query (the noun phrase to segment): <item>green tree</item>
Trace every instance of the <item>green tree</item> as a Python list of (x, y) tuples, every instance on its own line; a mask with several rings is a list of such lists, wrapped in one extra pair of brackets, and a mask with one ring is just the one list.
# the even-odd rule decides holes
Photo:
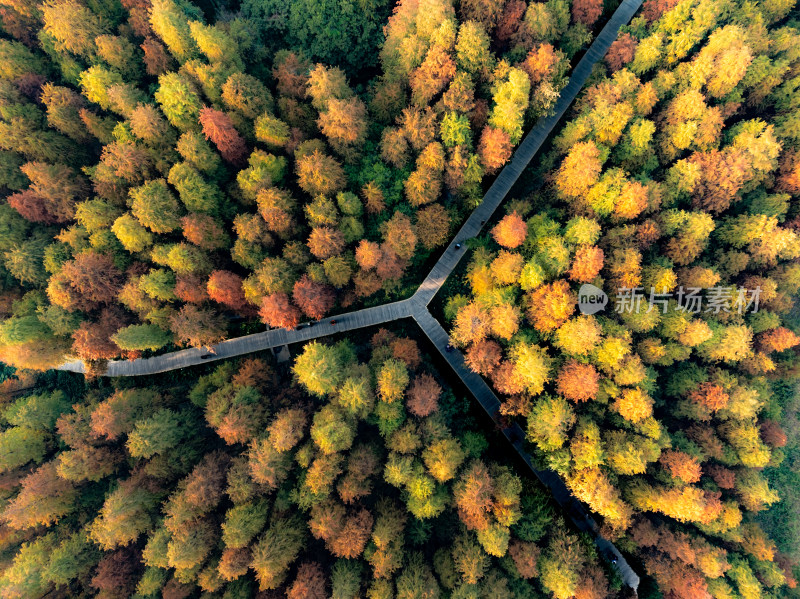
[(37, 463), (42, 461), (46, 452), (47, 436), (43, 431), (19, 427), (12, 427), (0, 432), (0, 471), (7, 472), (32, 461)]
[(217, 186), (205, 180), (201, 174), (191, 165), (186, 162), (178, 162), (170, 169), (167, 180), (178, 192), (181, 201), (189, 212), (196, 212), (214, 215), (218, 213), (223, 202), (222, 194)]
[(18, 552), (14, 557), (12, 562), (0, 578), (0, 587), (12, 597), (24, 597), (33, 594), (40, 595), (46, 593), (50, 583), (44, 576), (49, 557), (57, 542), (54, 534), (47, 534), (29, 542), (23, 542)]
[(0, 63), (3, 65), (0, 68), (0, 77), (5, 80), (10, 81), (29, 73), (40, 74), (46, 73), (47, 69), (46, 61), (40, 56), (35, 54), (22, 43), (18, 41), (5, 39), (0, 42)]
[(180, 227), (180, 211), (178, 203), (164, 179), (156, 179), (136, 188), (131, 189), (130, 194), (133, 215), (138, 219), (140, 223), (156, 233), (165, 233), (170, 232)]
[(382, 39), (382, 27), (391, 10), (391, 3), (384, 0), (370, 0), (360, 3), (348, 1), (344, 3), (334, 2), (318, 2), (307, 0), (286, 4), (276, 0), (247, 0), (242, 5), (243, 14), (258, 23), (268, 39), (281, 40), (283, 45), (301, 49), (310, 59), (327, 64), (345, 65), (353, 74), (364, 67), (375, 65), (377, 51)]
[(187, 161), (200, 171), (208, 175), (215, 174), (221, 167), (221, 160), (218, 154), (213, 150), (208, 142), (200, 132), (191, 131), (187, 131), (180, 136), (177, 143), (176, 148), (179, 154)]
[(141, 290), (153, 299), (164, 301), (173, 301), (177, 298), (175, 297), (176, 279), (174, 273), (166, 269), (153, 269), (147, 274), (143, 275), (139, 278), (138, 285)]
[(148, 418), (137, 422), (128, 437), (126, 445), (129, 452), (133, 457), (142, 458), (149, 458), (155, 455), (162, 454), (176, 447), (186, 437), (185, 425), (180, 414), (165, 408), (161, 408)]
[(57, 50), (67, 51), (87, 59), (92, 57), (96, 53), (95, 39), (104, 33), (104, 24), (95, 13), (88, 8), (72, 0), (62, 0), (44, 3), (41, 9), (44, 29), (55, 41)]
[(343, 381), (345, 364), (343, 353), (339, 348), (315, 342), (310, 342), (304, 346), (303, 351), (297, 358), (293, 367), (293, 371), (302, 385), (315, 395), (322, 396), (333, 393)]
[(97, 517), (89, 526), (89, 533), (92, 540), (105, 550), (109, 550), (126, 545), (134, 541), (143, 533), (150, 529), (155, 515), (154, 511), (158, 503), (158, 495), (140, 483), (147, 482), (139, 477), (128, 479), (120, 483), (118, 487), (107, 495)]
[(50, 393), (31, 395), (16, 400), (4, 410), (3, 416), (11, 425), (15, 426), (44, 431), (53, 431), (59, 416), (71, 410), (71, 405), (63, 391), (57, 390)]
[(302, 547), (305, 537), (305, 528), (297, 518), (279, 518), (272, 521), (269, 528), (259, 537), (252, 550), (252, 566), (261, 587), (265, 589), (273, 589), (279, 587), (284, 581), (288, 572), (288, 568), (297, 557)]
[(558, 599), (567, 599), (574, 596), (578, 587), (580, 572), (585, 562), (585, 558), (582, 550), (578, 543), (578, 539), (560, 529), (551, 539), (546, 550), (542, 554), (539, 560), (539, 568), (542, 584), (549, 591)]
[(111, 87), (125, 85), (121, 75), (114, 71), (95, 65), (81, 73), (79, 82), (84, 95), (89, 101), (97, 104), (102, 108), (107, 110), (112, 108), (113, 103), (109, 93)]
[(99, 552), (84, 532), (77, 532), (62, 541), (52, 552), (46, 566), (42, 571), (42, 578), (58, 586), (65, 586), (87, 573), (96, 564), (100, 556)]
[(202, 106), (198, 92), (191, 81), (179, 73), (172, 72), (159, 76), (159, 86), (154, 95), (164, 114), (172, 125), (182, 131), (199, 130), (199, 117)]
[(396, 578), (397, 599), (437, 599), (440, 595), (441, 590), (437, 581), (421, 554), (417, 553), (412, 553), (408, 558), (402, 570)]
[(150, 23), (154, 32), (158, 35), (176, 59), (182, 63), (194, 58), (197, 54), (198, 48), (191, 34), (190, 21), (201, 19), (201, 13), (198, 7), (184, 0), (155, 0), (150, 11)]
[(325, 406), (314, 415), (310, 433), (312, 439), (324, 454), (334, 453), (349, 449), (352, 444), (356, 434), (355, 423), (349, 415), (337, 406), (330, 404)]
[(46, 106), (48, 123), (62, 133), (80, 143), (88, 142), (91, 137), (80, 117), (80, 111), (84, 108), (85, 100), (77, 93), (70, 88), (47, 83), (42, 87), (41, 98), (42, 103)]
[(576, 418), (573, 408), (561, 397), (542, 396), (534, 405), (528, 419), (528, 437), (541, 449), (545, 451), (552, 451), (560, 448), (566, 443), (569, 431), (575, 422)]
[(249, 502), (232, 507), (225, 515), (225, 520), (222, 524), (222, 540), (228, 548), (237, 548), (246, 547), (264, 527), (268, 520), (268, 501), (263, 500), (255, 502)]
[(398, 401), (402, 398), (410, 380), (406, 364), (400, 360), (390, 359), (383, 364), (377, 374), (378, 393), (382, 401), (389, 403)]
[(242, 73), (233, 73), (226, 81), (222, 87), (222, 100), (229, 109), (240, 113), (247, 118), (256, 120), (256, 135), (258, 139), (258, 125), (259, 117), (264, 118), (266, 113), (273, 109), (273, 101), (271, 93), (263, 83), (253, 76)]
[(143, 251), (152, 245), (154, 239), (152, 234), (130, 213), (126, 213), (115, 220), (111, 229), (125, 249), (130, 252), (137, 253)]
[(43, 464), (23, 479), (21, 488), (18, 494), (6, 505), (2, 515), (11, 528), (19, 530), (41, 526), (50, 526), (76, 509), (77, 490), (72, 484), (58, 476), (55, 462), (51, 461)]
[(524, 115), (527, 108), (530, 89), (530, 81), (528, 75), (522, 70), (512, 67), (505, 76), (497, 81), (493, 89), (493, 97), (494, 105), (490, 114), (489, 121), (490, 125), (505, 132), (509, 135), (512, 144), (516, 145), (522, 137)]
[(130, 325), (116, 332), (111, 338), (122, 350), (149, 350), (154, 351), (169, 343), (172, 339), (172, 335), (158, 326), (150, 324), (143, 324), (139, 325)]

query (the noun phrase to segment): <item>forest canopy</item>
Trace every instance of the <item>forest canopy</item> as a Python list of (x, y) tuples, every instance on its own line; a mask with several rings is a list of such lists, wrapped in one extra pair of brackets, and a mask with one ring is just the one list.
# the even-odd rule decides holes
[[(443, 305), (453, 344), (463, 349), (468, 367), (488, 380), (502, 399), (501, 414), (522, 427), (536, 459), (558, 473), (572, 493), (602, 517), (610, 535), (632, 547), (667, 598), (796, 596), (797, 546), (768, 509), (785, 499), (777, 514), (797, 507), (795, 459), (787, 449), (797, 436), (796, 406), (800, 323), (796, 303), (800, 286), (796, 78), (800, 34), (791, 3), (757, 6), (733, 1), (686, 0), (678, 3), (645, 2), (641, 15), (624, 27), (543, 156), (484, 237), (474, 242), (468, 262)], [(795, 517), (786, 517), (788, 529), (796, 532)]]
[(0, 213), (0, 360), (18, 367), (43, 369), (77, 358), (90, 365), (185, 346), (204, 347), (262, 326), (294, 328), (300, 321), (408, 296), (427, 262), (482, 197), (485, 182), (507, 162), (527, 126), (551, 109), (576, 57), (600, 25), (602, 2), (504, 2), (345, 0), (245, 0), (239, 9), (196, 5), (186, 0), (105, 0), (101, 3), (59, 0), (39, 6), (15, 3), (2, 7), (0, 49)]
[[(800, 286), (800, 14), (789, 0), (647, 0), (594, 65), (585, 88), (480, 235), (455, 247), (466, 256), (430, 307), (450, 333), (438, 349), (423, 344), (405, 325), (293, 345), (288, 363), (261, 354), (216, 362), (213, 345), (269, 328), (286, 328), (409, 297), (537, 120), (551, 113), (575, 66), (619, 3), (612, 0), (203, 0), (0, 0), (0, 597), (347, 599), (631, 599), (609, 541), (641, 579), (637, 594), (644, 599), (797, 599), (800, 570), (799, 416)], [(207, 348), (215, 362), (151, 377), (104, 378), (106, 361), (153, 356), (183, 347)], [(433, 351), (483, 377), (499, 398), (499, 412), (487, 419), (450, 371), (439, 370)], [(574, 526), (577, 501), (590, 509), (598, 527)], [(52, 370), (70, 360), (82, 360), (86, 378)], [(533, 475), (567, 488), (552, 497)]]
[[(135, 383), (122, 379), (71, 380), (46, 374), (4, 383), (6, 393), (28, 384), (36, 389), (5, 405), (2, 415), (12, 426), (0, 435), (0, 444), (18, 443), (14, 461), (0, 464), (3, 477), (14, 477), (20, 491), (3, 490), (3, 551), (8, 561), (0, 580), (2, 596), (25, 598), (56, 591), (66, 596), (139, 597), (282, 597), (293, 598), (490, 597), (494, 598), (569, 597), (579, 588), (595, 597), (615, 596), (620, 584), (588, 538), (571, 531), (543, 488), (502, 461), (489, 445), (498, 433), (487, 433), (471, 412), (468, 401), (448, 387), (415, 340), (381, 328), (362, 344), (312, 342), (301, 348), (290, 370), (259, 357), (225, 362), (203, 374)], [(17, 430), (32, 441), (25, 446), (17, 441)]]

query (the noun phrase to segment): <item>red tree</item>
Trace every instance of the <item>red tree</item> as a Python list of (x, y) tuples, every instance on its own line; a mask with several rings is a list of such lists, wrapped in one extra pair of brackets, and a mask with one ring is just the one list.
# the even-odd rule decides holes
[(82, 322), (79, 327), (73, 334), (73, 349), (82, 360), (94, 360), (111, 359), (117, 357), (122, 353), (120, 349), (110, 338), (117, 331), (130, 323), (119, 308), (113, 306), (103, 310), (97, 320), (93, 322)]
[(121, 285), (122, 275), (109, 256), (90, 251), (86, 251), (78, 255), (72, 260), (65, 263), (60, 271), (52, 277), (48, 289), (48, 294), (52, 302), (69, 310), (79, 309), (84, 310), (90, 310), (104, 303), (115, 304)]
[(592, 246), (582, 246), (577, 249), (569, 273), (570, 280), (581, 282), (590, 282), (598, 275), (602, 268), (604, 263), (604, 253), (602, 249)]
[(787, 444), (788, 438), (786, 434), (779, 424), (773, 420), (766, 420), (760, 424), (761, 436), (764, 442), (773, 447), (783, 447)]
[(144, 62), (147, 73), (152, 76), (158, 76), (171, 70), (172, 59), (162, 44), (152, 37), (147, 37), (141, 45), (144, 55)]
[(382, 257), (376, 266), (376, 273), (381, 281), (394, 280), (401, 278), (408, 263), (407, 261), (400, 258), (391, 248), (387, 247), (387, 243), (382, 245)]
[(564, 397), (572, 401), (578, 402), (587, 401), (595, 398), (599, 391), (599, 374), (593, 365), (589, 364), (582, 364), (576, 361), (572, 360), (562, 367), (557, 379), (557, 391)]
[(141, 557), (139, 551), (130, 547), (125, 547), (105, 555), (99, 562), (94, 576), (91, 581), (91, 585), (100, 591), (100, 595), (106, 599), (123, 599), (131, 596), (135, 591), (141, 569)]
[(309, 237), (308, 244), (310, 250), (313, 255), (322, 260), (335, 256), (341, 253), (345, 245), (344, 238), (340, 230), (325, 226), (320, 227), (314, 227)]
[(327, 599), (327, 595), (325, 585), (325, 578), (320, 565), (315, 562), (307, 562), (300, 565), (297, 571), (297, 576), (295, 580), (286, 592), (286, 599)]
[(689, 394), (689, 399), (713, 412), (714, 411), (725, 408), (728, 404), (729, 400), (729, 396), (721, 386), (707, 382), (703, 382), (698, 385), (696, 389), (692, 390)]
[(175, 578), (171, 578), (164, 586), (161, 592), (162, 599), (186, 599), (191, 596), (195, 586), (194, 584), (189, 584), (181, 582)]
[(176, 277), (176, 283), (174, 291), (177, 298), (184, 302), (197, 304), (201, 304), (209, 299), (209, 297), (202, 276), (188, 274), (190, 275), (180, 275)]
[(572, 14), (575, 21), (590, 27), (595, 23), (602, 13), (603, 8), (603, 4), (602, 0), (575, 0), (572, 5)]
[(390, 345), (393, 357), (406, 363), (410, 370), (416, 369), (421, 363), (421, 359), (418, 344), (412, 339), (402, 337), (393, 341)]
[(259, 311), (259, 315), (264, 323), (273, 327), (281, 327), (289, 329), (296, 327), (299, 322), (301, 315), (300, 310), (295, 306), (291, 302), (288, 295), (284, 293), (274, 293), (263, 298), (261, 306)]
[(185, 480), (184, 496), (188, 503), (206, 512), (216, 507), (223, 498), (227, 482), (227, 470), (230, 463), (230, 458), (227, 454), (217, 451), (206, 455)]
[(491, 232), (497, 243), (505, 248), (512, 249), (519, 247), (524, 242), (527, 235), (527, 225), (523, 218), (515, 211), (501, 219)]
[(296, 53), (289, 51), (278, 52), (275, 58), (273, 65), (273, 75), (277, 81), (277, 91), (282, 96), (291, 96), (300, 99), (304, 99), (306, 95), (308, 76), (310, 69), (310, 64)]
[(238, 275), (229, 271), (221, 270), (215, 270), (210, 276), (207, 285), (207, 290), (210, 298), (215, 301), (236, 310), (240, 310), (246, 306), (246, 302), (242, 286), (242, 278)]
[(197, 213), (191, 213), (181, 219), (182, 228), (184, 236), (191, 243), (205, 250), (215, 250), (224, 248), (228, 241), (225, 231), (220, 222), (208, 215)]
[(646, 0), (643, 5), (643, 15), (648, 22), (652, 22), (660, 18), (662, 14), (674, 8), (679, 2), (679, 0)]
[(780, 160), (780, 175), (778, 179), (778, 189), (796, 195), (800, 192), (800, 152), (794, 150), (789, 150), (783, 154)]
[(800, 337), (792, 331), (784, 327), (779, 327), (761, 333), (758, 337), (758, 342), (761, 349), (764, 353), (777, 352), (781, 352), (800, 344)]
[(467, 351), (465, 356), (465, 360), (468, 366), (475, 372), (484, 376), (490, 376), (499, 364), (502, 357), (502, 351), (500, 345), (494, 341), (490, 340), (484, 340), (471, 345)]
[(267, 385), (275, 385), (275, 374), (272, 368), (262, 360), (257, 358), (252, 358), (244, 361), (237, 372), (232, 379), (232, 384), (236, 387), (252, 387), (266, 393)]
[(365, 270), (369, 270), (377, 266), (382, 256), (380, 245), (378, 243), (362, 239), (356, 249), (355, 258), (358, 265)]
[(478, 153), (481, 163), (489, 174), (494, 173), (508, 161), (512, 154), (512, 146), (509, 135), (505, 132), (490, 126), (485, 126), (482, 132), (478, 148)]
[(438, 410), (438, 400), (442, 392), (442, 388), (431, 375), (425, 373), (415, 378), (411, 384), (407, 392), (408, 399), (407, 406), (410, 412), (419, 417), (424, 417), (429, 415)]
[(362, 508), (354, 514), (348, 516), (343, 522), (339, 529), (326, 544), (331, 552), (338, 557), (353, 559), (360, 556), (369, 540), (374, 519), (368, 510)]
[(8, 204), (18, 212), (24, 218), (32, 222), (51, 224), (59, 222), (59, 218), (48, 210), (44, 198), (40, 196), (33, 191), (29, 189), (11, 195), (7, 197)]
[(180, 345), (196, 347), (210, 347), (226, 338), (227, 331), (224, 318), (212, 310), (199, 308), (192, 304), (186, 304), (178, 311), (173, 313), (169, 319), (170, 328), (175, 335), (176, 340)]
[(84, 177), (68, 166), (60, 164), (53, 165), (40, 162), (29, 162), (19, 168), (31, 182), (30, 189), (9, 196), (8, 201), (22, 216), (36, 222), (52, 223), (69, 221), (75, 216), (75, 202), (84, 198), (88, 191), (88, 185)]
[(454, 489), (454, 497), (460, 519), (469, 530), (484, 530), (490, 523), (490, 515), (493, 501), (492, 497), (494, 490), (493, 482), (488, 469), (481, 461), (475, 461), (462, 476), (459, 482)]
[(537, 564), (540, 551), (539, 547), (533, 543), (513, 539), (509, 545), (509, 553), (516, 566), (519, 573), (523, 578), (529, 579), (538, 576), (538, 571)]
[(733, 489), (735, 484), (736, 476), (734, 471), (716, 464), (712, 464), (705, 467), (707, 472), (707, 473), (721, 489)]
[(633, 60), (638, 43), (635, 37), (628, 33), (623, 33), (612, 43), (605, 57), (605, 61), (612, 72), (616, 72), (632, 60)]
[(681, 451), (668, 450), (661, 454), (659, 461), (670, 473), (673, 477), (682, 481), (688, 484), (699, 482), (702, 474), (702, 470), (700, 464), (697, 459)]
[(295, 284), (293, 290), (293, 298), (298, 307), (309, 317), (315, 319), (321, 319), (330, 311), (335, 302), (335, 294), (333, 288), (329, 285), (313, 281), (308, 275), (303, 275)]
[(244, 140), (236, 130), (230, 117), (223, 112), (205, 106), (200, 112), (199, 118), (205, 136), (214, 143), (225, 160), (237, 166), (243, 165), (247, 154), (247, 148)]
[(506, 4), (501, 14), (496, 28), (494, 32), (494, 38), (502, 44), (508, 42), (517, 31), (523, 21), (527, 6), (524, 0), (509, 0)]

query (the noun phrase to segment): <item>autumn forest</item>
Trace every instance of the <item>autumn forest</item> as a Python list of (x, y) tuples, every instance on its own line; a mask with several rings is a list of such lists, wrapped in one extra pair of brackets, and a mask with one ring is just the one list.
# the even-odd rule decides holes
[[(800, 9), (787, 0), (0, 0), (0, 598), (213, 599), (800, 599)], [(379, 325), (359, 324), (355, 315), (413, 301), (428, 273), (443, 269), (433, 299)], [(110, 377), (109, 365), (161, 359), (165, 367)], [(253, 339), (251, 348), (226, 353), (226, 340)], [(495, 183), (509, 176), (510, 190), (497, 196)], [(497, 205), (479, 222), (475, 211), (493, 201)], [(412, 310), (434, 318), (439, 337)]]

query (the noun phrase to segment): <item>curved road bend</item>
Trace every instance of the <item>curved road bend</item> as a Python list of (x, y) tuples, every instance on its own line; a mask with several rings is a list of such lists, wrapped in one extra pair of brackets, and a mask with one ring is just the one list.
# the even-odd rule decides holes
[[(629, 22), (644, 0), (623, 0), (573, 71), (567, 86), (563, 89), (552, 114), (539, 120), (526, 136), (515, 152), (511, 162), (504, 167), (487, 192), (481, 204), (470, 215), (413, 296), (405, 300), (334, 316), (335, 325), (326, 320), (294, 330), (274, 329), (225, 341), (215, 345), (213, 357), (204, 360), (200, 357), (208, 353), (205, 349), (191, 348), (145, 359), (109, 361), (105, 375), (113, 377), (154, 374), (245, 354), (411, 317), (415, 320), (492, 419), (496, 419), (501, 402), (481, 377), (467, 368), (462, 355), (457, 350), (445, 351), (449, 341), (447, 333), (429, 312), (427, 306), (466, 252), (466, 241), (478, 235), (570, 106), (590, 75), (594, 64), (603, 57), (616, 37), (621, 26)], [(536, 469), (524, 447), (524, 431), (516, 424), (502, 432), (541, 482), (549, 488), (554, 497), (580, 530), (592, 533), (599, 550), (616, 558), (616, 565), (626, 585), (637, 590), (640, 579), (613, 544), (599, 534), (599, 527), (583, 505), (573, 497), (557, 474)], [(62, 370), (84, 373), (84, 364), (74, 360), (58, 368)]]

